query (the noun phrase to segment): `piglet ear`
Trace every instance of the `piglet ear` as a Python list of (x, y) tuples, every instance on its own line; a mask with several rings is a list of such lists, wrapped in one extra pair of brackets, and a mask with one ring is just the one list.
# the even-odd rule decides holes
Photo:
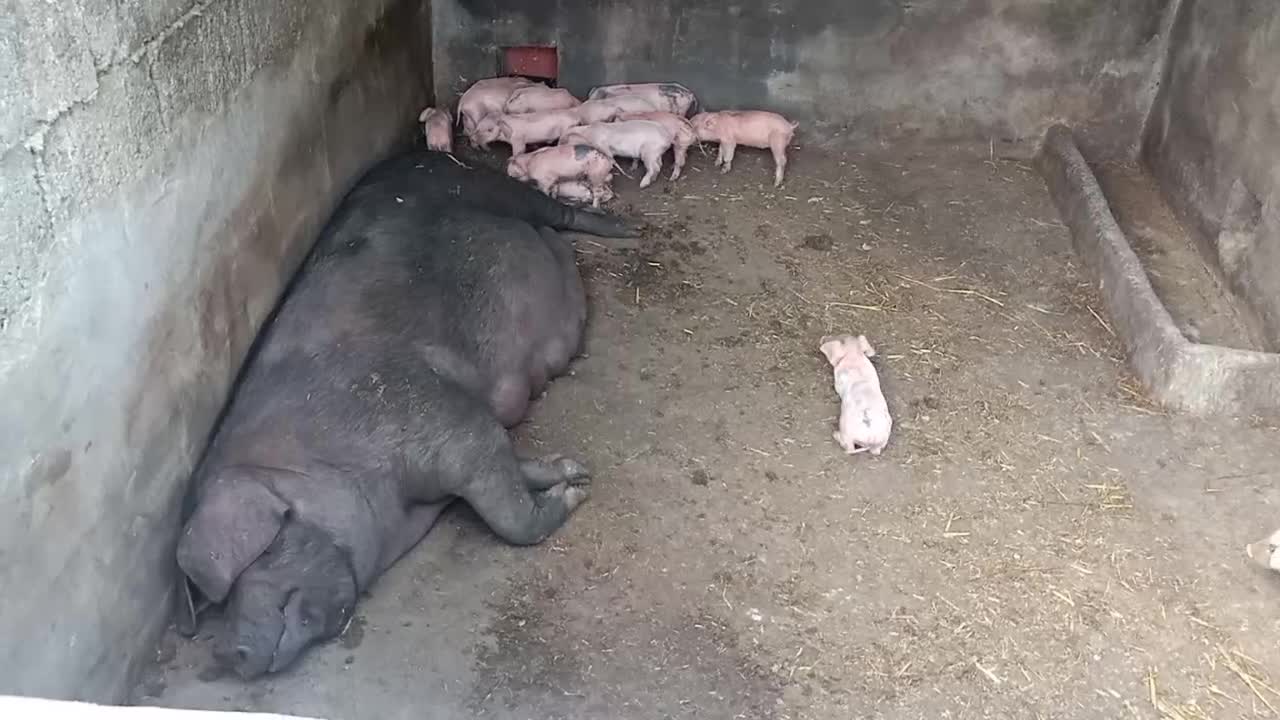
[(235, 475), (222, 475), (212, 480), (183, 531), (177, 547), (177, 562), (181, 569), (211, 602), (220, 603), (225, 599), (237, 577), (271, 545), (283, 524), (290, 506), (257, 480)]
[(857, 345), (860, 352), (869, 357), (872, 357), (876, 355), (876, 350), (862, 334), (857, 337)]
[(821, 339), (819, 349), (831, 364), (835, 365), (843, 354), (843, 349), (841, 341), (837, 338), (830, 336), (825, 336)]

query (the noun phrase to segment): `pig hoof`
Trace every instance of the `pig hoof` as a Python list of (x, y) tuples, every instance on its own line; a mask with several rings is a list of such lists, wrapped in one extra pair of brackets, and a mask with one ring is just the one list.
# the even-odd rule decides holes
[(589, 494), (585, 486), (571, 485), (566, 487), (563, 493), (564, 500), (568, 510), (572, 512), (586, 500)]
[(544, 459), (544, 462), (554, 466), (559, 473), (570, 483), (589, 480), (591, 476), (586, 467), (579, 462), (571, 458), (553, 455)]
[(723, 174), (727, 174), (730, 170), (730, 165), (726, 164), (724, 164), (721, 168), (722, 175)]

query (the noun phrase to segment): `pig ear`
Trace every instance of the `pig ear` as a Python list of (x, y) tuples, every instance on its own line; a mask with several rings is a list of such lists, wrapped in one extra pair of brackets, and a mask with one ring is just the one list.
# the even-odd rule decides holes
[(512, 132), (511, 126), (504, 120), (498, 122), (498, 129), (504, 136), (509, 137), (511, 136)]
[(432, 109), (431, 107), (427, 107), (422, 110), (418, 118), (418, 122), (425, 122), (430, 114)]
[(290, 506), (257, 480), (223, 476), (216, 479), (201, 499), (180, 537), (177, 550), (177, 561), (182, 570), (211, 602), (220, 603), (225, 599), (237, 577), (270, 546), (284, 523)]
[(836, 364), (844, 353), (839, 339), (828, 336), (822, 338), (819, 349), (832, 365)]
[(875, 349), (863, 335), (859, 335), (857, 338), (857, 344), (861, 352), (868, 357), (872, 357), (876, 355)]

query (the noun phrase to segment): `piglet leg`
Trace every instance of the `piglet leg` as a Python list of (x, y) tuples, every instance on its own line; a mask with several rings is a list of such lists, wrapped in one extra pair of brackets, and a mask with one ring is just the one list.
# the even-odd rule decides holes
[(782, 184), (787, 163), (785, 138), (776, 134), (770, 137), (770, 147), (775, 164), (775, 181), (774, 186), (778, 187)]
[(644, 163), (646, 168), (646, 172), (640, 183), (641, 188), (648, 187), (660, 173), (662, 161), (661, 156), (655, 153), (650, 153), (644, 159)]
[(722, 173), (726, 173), (730, 172), (736, 149), (736, 143), (732, 142), (721, 142), (721, 151), (723, 158)]
[(682, 170), (687, 158), (688, 146), (682, 145), (676, 145), (674, 148), (674, 164), (670, 180), (675, 181), (680, 177)]

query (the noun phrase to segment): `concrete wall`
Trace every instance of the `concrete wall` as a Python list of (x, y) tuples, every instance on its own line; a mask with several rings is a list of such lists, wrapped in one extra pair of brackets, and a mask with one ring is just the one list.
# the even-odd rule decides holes
[(1131, 150), (1152, 95), (1162, 15), (1169, 0), (746, 0), (728, 3), (687, 0), (563, 0), (536, 4), (511, 0), (437, 0), (434, 13), (436, 85), (450, 102), (475, 78), (496, 74), (500, 45), (550, 43), (561, 48), (561, 85), (579, 93), (603, 82), (673, 80), (685, 83), (712, 109), (761, 106), (827, 125), (819, 134), (835, 132), (845, 125), (853, 132), (893, 133), (918, 131), (938, 135), (989, 137), (1037, 141), (1055, 119), (1083, 128), (1086, 139), (1103, 152)]
[(1272, 0), (1183, 0), (1171, 33), (1171, 50), (1146, 130), (1142, 156), (1174, 204), (1197, 232), (1207, 259), (1221, 270), (1229, 285), (1256, 311), (1257, 332), (1275, 350), (1280, 350), (1280, 71), (1280, 5)]
[(0, 692), (107, 701), (122, 699), (131, 673), (167, 621), (180, 496), (250, 342), (322, 223), (350, 182), (395, 139), (411, 139), (418, 109), (430, 99), (429, 3), (418, 0), (304, 0), (260, 2), (250, 0), (0, 0), (0, 408)]

